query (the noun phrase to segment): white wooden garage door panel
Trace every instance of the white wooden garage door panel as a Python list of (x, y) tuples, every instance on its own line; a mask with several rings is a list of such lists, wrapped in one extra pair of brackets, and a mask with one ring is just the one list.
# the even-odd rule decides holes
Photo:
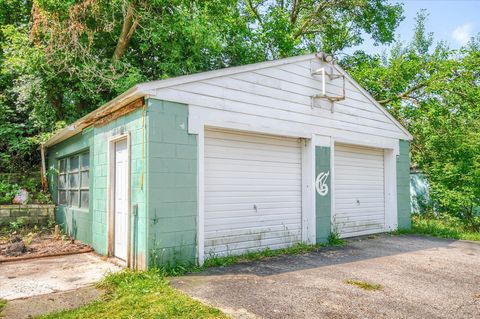
[(336, 224), (337, 230), (342, 237), (347, 237), (384, 231), (385, 225), (384, 175), (384, 153), (382, 149), (374, 149), (342, 145), (335, 145), (335, 208), (334, 223)]
[(291, 245), (301, 240), (301, 146), (297, 139), (212, 130), (206, 130), (205, 138), (205, 255), (219, 255), (236, 254), (251, 250), (269, 248), (279, 248)]

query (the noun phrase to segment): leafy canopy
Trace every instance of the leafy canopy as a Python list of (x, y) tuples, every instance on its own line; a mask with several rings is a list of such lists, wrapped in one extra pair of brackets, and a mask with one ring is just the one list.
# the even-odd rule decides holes
[(414, 36), (411, 42), (405, 45), (397, 41), (388, 54), (370, 56), (363, 52), (359, 52), (341, 61), (352, 76), (371, 92), (394, 116), (407, 127), (414, 137), (412, 148), (412, 162), (427, 175), (431, 188), (431, 194), (437, 205), (436, 209), (454, 214), (472, 222), (475, 211), (480, 205), (480, 37), (473, 38), (469, 44), (459, 50), (451, 50), (443, 43), (433, 44), (433, 35), (425, 31), (426, 12), (422, 11), (418, 15)]
[(361, 43), (364, 35), (371, 36), (377, 43), (390, 43), (393, 39), (394, 31), (402, 17), (402, 6), (389, 4), (386, 0), (291, 0), (282, 1), (232, 0), (17, 0), (0, 0), (0, 171), (16, 171), (38, 164), (38, 144), (49, 132), (86, 114), (139, 82), (164, 78), (321, 50), (332, 52)]

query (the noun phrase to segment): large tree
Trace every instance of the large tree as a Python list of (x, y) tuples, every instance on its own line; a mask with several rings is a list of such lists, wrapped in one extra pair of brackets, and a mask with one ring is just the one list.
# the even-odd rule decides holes
[(426, 12), (419, 13), (412, 41), (405, 45), (399, 41), (394, 45), (389, 54), (371, 56), (363, 52), (356, 52), (353, 56), (343, 59), (342, 63), (357, 80), (382, 104), (407, 127), (414, 136), (412, 147), (412, 164), (419, 168), (426, 174), (431, 186), (431, 193), (438, 210), (461, 216), (475, 227), (480, 228), (480, 224), (474, 224), (474, 209), (480, 206), (480, 38), (473, 38), (469, 44), (459, 50), (451, 50), (443, 43), (433, 44), (433, 35), (425, 31)]
[(380, 0), (244, 0), (244, 10), (250, 17), (250, 22), (256, 34), (266, 55), (275, 58), (298, 54), (306, 51), (335, 53), (345, 48), (361, 44), (366, 34), (372, 37), (375, 44), (381, 44), (391, 43), (394, 39), (395, 30), (402, 19), (403, 10), (401, 5)]
[(389, 43), (401, 18), (402, 6), (389, 4), (386, 0), (302, 0), (289, 1), (223, 0), (0, 0), (0, 171), (17, 170), (35, 163), (37, 158), (36, 146), (43, 133), (53, 131), (60, 124), (74, 121), (139, 82), (164, 78), (321, 50), (331, 52), (361, 43), (363, 36), (370, 36), (378, 43)]

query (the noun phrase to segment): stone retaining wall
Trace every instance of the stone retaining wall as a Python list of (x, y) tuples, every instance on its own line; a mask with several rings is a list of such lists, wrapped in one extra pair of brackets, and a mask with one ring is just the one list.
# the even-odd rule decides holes
[(25, 205), (0, 205), (0, 225), (5, 225), (18, 220), (18, 219), (22, 219), (25, 224), (31, 225), (46, 224), (50, 221), (55, 221), (55, 205), (48, 205), (30, 204)]

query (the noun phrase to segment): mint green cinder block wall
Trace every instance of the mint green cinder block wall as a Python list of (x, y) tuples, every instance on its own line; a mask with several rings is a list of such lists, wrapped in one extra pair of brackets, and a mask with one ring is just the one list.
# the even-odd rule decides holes
[[(93, 142), (93, 130), (90, 129), (76, 135), (62, 142), (47, 150), (47, 179), (51, 195), (54, 202), (58, 202), (58, 190), (57, 186), (58, 170), (58, 160), (64, 157), (84, 152), (89, 150)], [(56, 220), (57, 224), (61, 225), (64, 231), (71, 236), (85, 243), (92, 245), (92, 216), (91, 212), (92, 204), (90, 200), (88, 211), (87, 209), (74, 208), (62, 205), (56, 206)], [(90, 164), (92, 161), (94, 152), (90, 152)], [(92, 180), (90, 180), (90, 188), (92, 185)], [(94, 169), (90, 166), (90, 170)]]
[[(95, 136), (93, 146), (95, 154), (93, 164), (95, 168), (92, 178), (94, 182), (92, 192), (94, 194), (93, 201), (93, 221), (92, 226), (93, 248), (98, 252), (102, 254), (107, 254), (107, 223), (108, 219), (107, 208), (108, 191), (107, 187), (108, 181), (108, 156), (109, 140), (123, 134), (129, 134), (130, 140), (130, 170), (131, 174), (130, 187), (131, 191), (130, 196), (131, 205), (130, 209), (133, 213), (134, 206), (138, 204), (137, 219), (131, 214), (131, 219), (132, 231), (135, 227), (135, 238), (131, 237), (131, 242), (136, 244), (136, 247), (131, 247), (136, 251), (140, 258), (146, 261), (147, 257), (146, 253), (147, 249), (146, 237), (147, 229), (146, 185), (141, 186), (142, 162), (145, 167), (143, 167), (143, 174), (147, 175), (146, 164), (146, 156), (141, 154), (145, 151), (145, 146), (142, 150), (142, 134), (144, 137), (143, 142), (147, 145), (146, 136), (146, 129), (142, 128), (142, 117), (143, 109), (140, 108), (135, 111), (128, 114), (95, 129)], [(144, 122), (148, 121), (145, 114)], [(133, 237), (133, 230), (131, 234)]]
[(188, 134), (188, 105), (154, 99), (147, 99), (148, 109), (148, 174), (147, 178), (148, 190), (147, 196), (148, 200), (149, 228), (148, 242), (150, 265), (155, 265), (179, 262), (196, 262), (197, 212), (197, 135)]
[(411, 229), (411, 213), (410, 190), (410, 164), (409, 149), (410, 145), (408, 141), (400, 140), (400, 153), (397, 159), (397, 201), (398, 223), (398, 229)]
[(328, 188), (328, 193), (324, 196), (321, 195), (315, 190), (316, 222), (316, 243), (322, 243), (327, 242), (331, 232), (331, 186), (330, 179), (331, 179), (330, 172), (331, 171), (330, 164), (330, 153), (331, 151), (329, 147), (317, 146), (315, 148), (315, 174), (316, 178), (320, 173), (328, 173), (329, 175), (325, 182)]

